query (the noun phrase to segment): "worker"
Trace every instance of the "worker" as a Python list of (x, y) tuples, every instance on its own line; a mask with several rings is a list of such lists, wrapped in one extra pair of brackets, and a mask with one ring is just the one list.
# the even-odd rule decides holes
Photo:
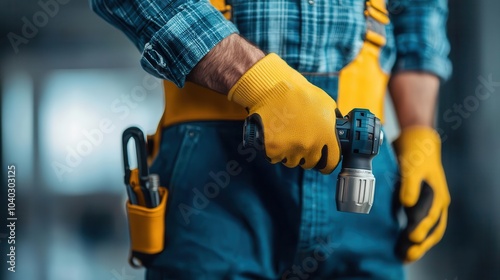
[[(146, 71), (165, 81), (165, 110), (153, 143), (154, 161), (149, 171), (161, 175), (161, 184), (168, 189), (163, 251), (142, 258), (148, 279), (404, 279), (403, 264), (419, 259), (442, 238), (446, 227), (450, 197), (441, 161), (441, 140), (433, 126), (436, 103), (440, 84), (450, 76), (449, 45), (446, 35), (447, 0), (407, 1), (297, 0), (230, 0), (92, 0), (92, 9), (104, 19), (124, 32), (142, 53), (140, 64)], [(384, 93), (389, 89), (401, 131), (393, 145), (386, 140), (372, 163), (377, 183), (372, 211), (367, 215), (336, 211), (335, 188), (341, 152), (335, 126), (337, 110), (344, 115), (354, 108), (367, 108), (384, 122)], [(258, 119), (263, 129), (264, 143), (262, 149), (242, 145), (243, 120), (250, 115)], [(398, 220), (397, 211), (403, 207), (408, 222)]]

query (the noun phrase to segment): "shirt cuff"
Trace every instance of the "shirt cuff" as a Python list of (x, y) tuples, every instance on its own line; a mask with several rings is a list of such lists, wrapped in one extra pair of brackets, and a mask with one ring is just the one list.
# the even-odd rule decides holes
[(180, 88), (184, 85), (186, 77), (200, 60), (215, 46), (222, 40), (233, 33), (238, 33), (237, 28), (229, 21), (225, 19), (221, 13), (212, 6), (207, 2), (200, 2), (196, 5), (183, 5), (179, 7), (179, 12), (169, 19), (167, 23), (158, 30), (145, 45), (142, 53), (141, 64), (146, 71), (154, 76), (172, 81)]
[(424, 57), (420, 54), (407, 54), (397, 58), (397, 59), (392, 72), (395, 73), (407, 71), (418, 71), (427, 72), (435, 75), (443, 81), (447, 81), (450, 77), (452, 72), (452, 68), (451, 63), (448, 58), (445, 58), (440, 56), (428, 57)]

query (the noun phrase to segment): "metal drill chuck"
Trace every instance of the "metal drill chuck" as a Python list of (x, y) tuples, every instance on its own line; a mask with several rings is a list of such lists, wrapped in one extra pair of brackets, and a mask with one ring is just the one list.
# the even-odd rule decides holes
[(337, 210), (345, 212), (350, 212), (368, 214), (373, 204), (375, 189), (375, 178), (370, 170), (346, 168), (343, 168), (337, 179)]

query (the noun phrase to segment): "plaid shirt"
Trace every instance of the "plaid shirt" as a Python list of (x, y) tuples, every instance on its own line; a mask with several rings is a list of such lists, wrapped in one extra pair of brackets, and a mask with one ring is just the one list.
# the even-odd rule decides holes
[[(365, 1), (359, 0), (232, 0), (226, 2), (233, 7), (232, 20), (228, 21), (206, 0), (91, 0), (93, 10), (106, 20), (124, 32), (142, 52), (141, 64), (146, 71), (157, 77), (174, 81), (180, 88), (194, 66), (221, 40), (233, 33), (239, 33), (265, 51), (277, 53), (293, 67), (303, 73), (336, 73), (355, 58), (361, 48), (366, 25), (366, 21), (363, 13)], [(388, 7), (390, 13), (391, 23), (386, 27), (387, 43), (382, 51), (381, 62), (382, 69), (387, 72), (414, 70), (430, 72), (446, 80), (451, 73), (451, 64), (447, 57), (449, 50), (449, 45), (446, 35), (447, 0), (389, 0)]]

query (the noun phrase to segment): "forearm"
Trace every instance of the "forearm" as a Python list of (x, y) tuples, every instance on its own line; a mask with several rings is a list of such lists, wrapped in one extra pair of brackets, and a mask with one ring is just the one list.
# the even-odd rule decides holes
[(232, 87), (245, 72), (258, 61), (264, 57), (264, 53), (259, 49), (248, 42), (240, 36), (236, 34), (232, 34), (223, 40), (218, 44), (196, 65), (188, 76), (187, 80), (211, 89), (223, 94), (227, 94)]
[(436, 104), (439, 88), (439, 79), (434, 75), (425, 72), (407, 71), (394, 74), (389, 83), (389, 90), (395, 109), (400, 126), (402, 130), (411, 126), (424, 126), (433, 127)]
[(229, 21), (207, 1), (197, 0), (90, 0), (93, 10), (104, 19), (125, 33), (142, 53), (141, 64), (145, 70), (156, 77), (173, 81), (177, 86), (182, 87), (187, 76), (201, 59), (213, 48), (225, 38), (238, 31), (234, 25)]

